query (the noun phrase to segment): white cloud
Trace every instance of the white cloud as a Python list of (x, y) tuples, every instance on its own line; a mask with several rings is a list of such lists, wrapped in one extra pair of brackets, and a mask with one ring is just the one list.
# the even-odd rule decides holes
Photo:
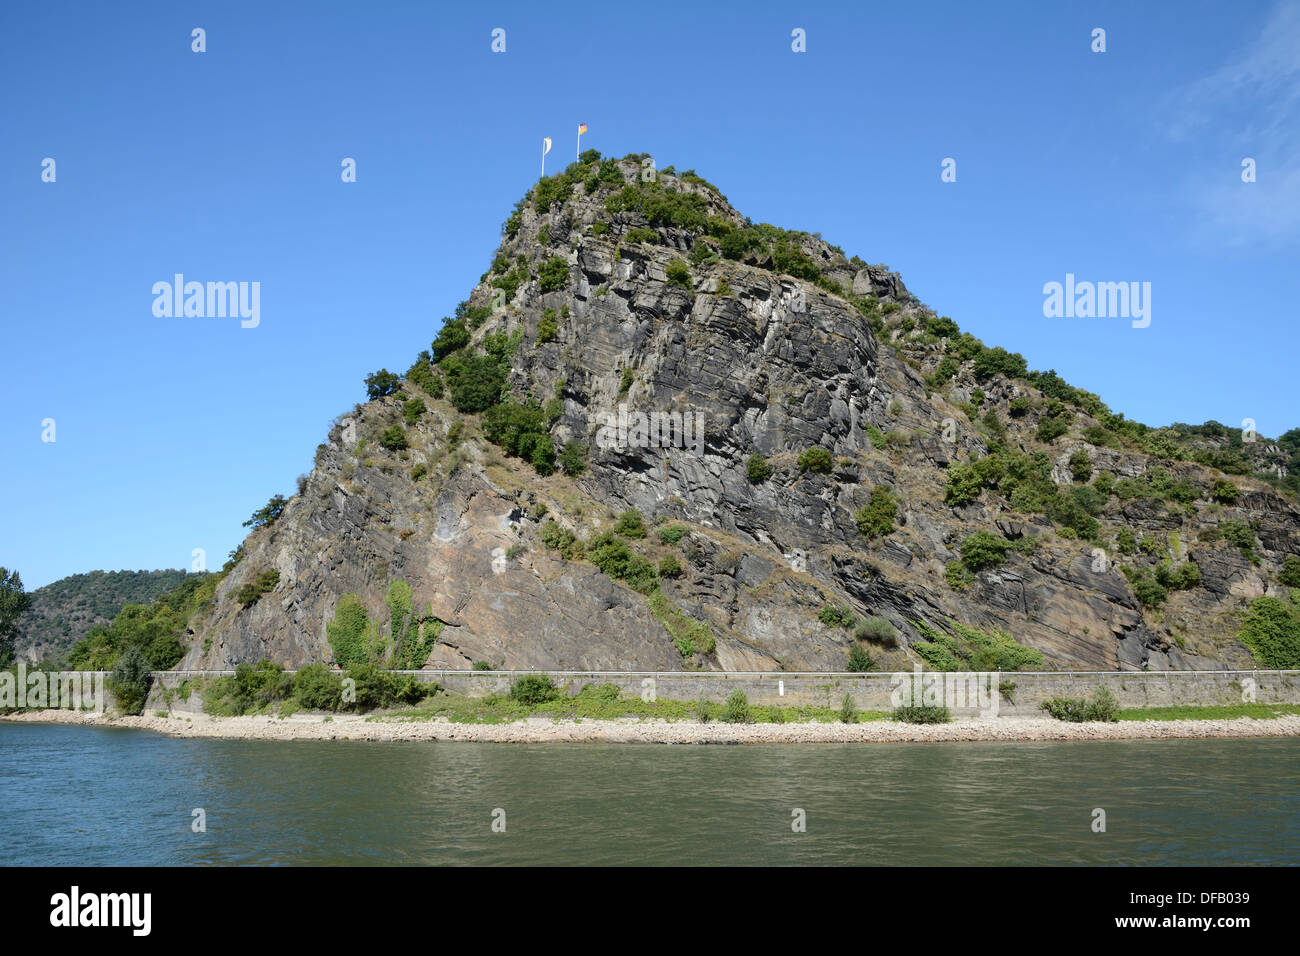
[[(1217, 244), (1235, 247), (1300, 239), (1300, 2), (1291, 1), (1276, 6), (1256, 37), (1211, 72), (1174, 92), (1165, 103), (1166, 129), (1171, 138), (1184, 142), (1206, 138), (1218, 139), (1238, 153), (1228, 162), (1200, 168), (1190, 174), (1186, 186), (1199, 224)], [(1257, 161), (1257, 182), (1242, 183), (1240, 162), (1247, 156)]]

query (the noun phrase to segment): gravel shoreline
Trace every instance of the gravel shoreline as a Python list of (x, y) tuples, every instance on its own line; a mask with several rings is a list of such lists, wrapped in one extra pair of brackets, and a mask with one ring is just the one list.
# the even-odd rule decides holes
[(442, 719), (413, 721), (381, 716), (376, 720), (357, 715), (296, 714), (285, 719), (268, 715), (216, 718), (203, 714), (126, 717), (50, 710), (21, 712), (0, 716), (0, 720), (23, 723), (51, 723), (148, 730), (180, 738), (219, 738), (257, 740), (336, 740), (537, 743), (578, 742), (692, 744), (992, 741), (1021, 741), (1300, 736), (1300, 715), (1261, 720), (1248, 718), (1071, 724), (1040, 717), (961, 718), (944, 725), (916, 725), (879, 721), (848, 725), (840, 723), (732, 724), (630, 718), (615, 720), (531, 718), (509, 724), (456, 724)]

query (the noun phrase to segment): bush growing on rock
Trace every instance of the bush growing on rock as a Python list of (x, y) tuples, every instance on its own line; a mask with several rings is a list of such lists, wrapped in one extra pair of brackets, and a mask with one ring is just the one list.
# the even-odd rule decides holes
[(405, 431), (400, 425), (393, 425), (381, 432), (379, 439), (380, 444), (385, 448), (391, 451), (403, 450), (408, 448), (408, 439)]
[(893, 531), (898, 512), (898, 503), (889, 490), (884, 488), (877, 488), (872, 491), (869, 503), (858, 509), (855, 515), (855, 522), (860, 532), (868, 538), (872, 538), (889, 534)]
[(243, 607), (247, 607), (257, 602), (263, 594), (273, 591), (279, 582), (280, 574), (276, 568), (261, 572), (254, 581), (244, 584), (236, 594), (236, 599)]
[(368, 399), (374, 399), (389, 395), (396, 391), (400, 382), (399, 377), (385, 368), (366, 376), (365, 381)]
[(643, 557), (632, 552), (625, 541), (612, 532), (605, 532), (592, 538), (585, 547), (586, 557), (603, 572), (614, 579), (623, 581), (639, 593), (648, 594), (659, 586), (656, 567)]
[(426, 410), (426, 406), (424, 400), (417, 396), (403, 403), (402, 408), (403, 417), (408, 424), (415, 425)]
[(859, 645), (855, 644), (850, 648), (847, 670), (851, 672), (864, 672), (874, 670), (875, 662), (867, 651)]
[(861, 621), (855, 629), (855, 637), (859, 640), (869, 641), (888, 647), (896, 646), (898, 642), (896, 628), (885, 618), (878, 616), (870, 616)]
[(499, 402), (507, 377), (507, 370), (498, 359), (487, 355), (474, 355), (466, 356), (458, 354), (451, 356), (440, 364), (446, 376), (448, 389), (453, 405), (463, 413), (477, 413), (485, 411)]
[(1279, 583), (1287, 587), (1300, 588), (1300, 556), (1288, 555), (1284, 558), (1283, 567), (1278, 578)]
[(1240, 492), (1236, 485), (1225, 479), (1216, 479), (1211, 492), (1211, 496), (1215, 501), (1226, 504), (1230, 504), (1234, 503), (1238, 500)]
[(545, 293), (558, 290), (567, 285), (569, 278), (569, 266), (566, 260), (558, 256), (548, 259), (538, 270), (540, 292)]
[(587, 469), (587, 463), (586, 459), (587, 449), (585, 445), (575, 441), (570, 441), (565, 443), (560, 455), (560, 466), (566, 475), (573, 477), (581, 476)]
[(675, 258), (669, 262), (666, 268), (666, 277), (669, 284), (679, 286), (689, 291), (691, 287), (691, 277), (689, 267), (685, 261)]
[(537, 344), (541, 345), (555, 340), (558, 335), (558, 324), (556, 312), (551, 308), (546, 308), (538, 324), (537, 337)]
[(838, 627), (853, 628), (855, 621), (855, 617), (851, 609), (847, 606), (838, 606), (827, 604), (818, 611), (818, 618), (826, 627)]
[(831, 453), (825, 449), (819, 447), (815, 447), (806, 450), (800, 454), (797, 460), (797, 467), (802, 472), (811, 471), (809, 472), (827, 474), (831, 472), (833, 462)]
[(685, 533), (685, 529), (679, 526), (673, 525), (658, 528), (657, 535), (662, 543), (669, 546), (675, 546), (681, 541)]
[(1086, 451), (1080, 449), (1072, 454), (1069, 459), (1068, 464), (1073, 480), (1077, 482), (1086, 482), (1092, 477), (1092, 460)]
[(552, 519), (548, 519), (543, 524), (540, 532), (543, 544), (550, 550), (557, 551), (564, 559), (571, 559), (580, 555), (583, 548), (573, 532), (560, 526)]
[(266, 506), (254, 512), (250, 519), (244, 522), (242, 526), (247, 527), (259, 528), (271, 525), (280, 517), (287, 505), (287, 500), (281, 495), (277, 494), (271, 498)]
[(961, 561), (968, 570), (975, 572), (987, 567), (999, 565), (1005, 560), (1010, 544), (1006, 540), (993, 535), (986, 531), (979, 530), (966, 537), (960, 545)]
[(621, 514), (615, 527), (614, 532), (625, 537), (635, 539), (645, 538), (647, 533), (641, 513), (634, 509), (628, 509)]
[(749, 482), (753, 484), (758, 484), (768, 479), (771, 475), (773, 470), (770, 464), (760, 455), (756, 453), (750, 456), (746, 465), (746, 475)]

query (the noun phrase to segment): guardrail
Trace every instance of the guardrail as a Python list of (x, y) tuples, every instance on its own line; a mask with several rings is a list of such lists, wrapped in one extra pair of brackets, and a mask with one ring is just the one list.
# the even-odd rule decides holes
[[(474, 677), (514, 677), (539, 673), (554, 677), (674, 678), (727, 680), (784, 679), (796, 678), (847, 679), (886, 679), (897, 673), (914, 673), (910, 670), (867, 672), (791, 672), (785, 671), (751, 672), (729, 671), (602, 671), (591, 670), (565, 671), (531, 669), (525, 670), (444, 669), (390, 670), (393, 674)], [(1242, 670), (1084, 671), (1010, 671), (998, 672), (1013, 677), (1040, 677), (1070, 679), (1084, 677), (1166, 678), (1175, 677), (1230, 676), (1257, 676), (1261, 673), (1279, 676), (1300, 676), (1300, 670), (1247, 669)], [(153, 676), (206, 677), (235, 676), (236, 670), (167, 670), (151, 672)], [(922, 670), (923, 673), (973, 673)], [(295, 674), (297, 669), (284, 669), (285, 674)]]

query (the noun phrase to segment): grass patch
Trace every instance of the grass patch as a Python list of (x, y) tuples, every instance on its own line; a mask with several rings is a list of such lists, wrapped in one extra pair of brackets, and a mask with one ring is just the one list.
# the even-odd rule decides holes
[(1135, 721), (1154, 720), (1159, 721), (1188, 720), (1235, 719), (1246, 717), (1265, 720), (1288, 716), (1300, 715), (1300, 705), (1244, 703), (1231, 705), (1186, 706), (1143, 708), (1126, 708), (1118, 712), (1117, 719), (1121, 721)]
[[(657, 719), (672, 722), (701, 720), (701, 702), (664, 699), (645, 701), (636, 695), (620, 693), (615, 684), (586, 684), (576, 696), (565, 695), (537, 704), (526, 704), (502, 694), (473, 698), (441, 692), (417, 706), (392, 711), (380, 717), (368, 718), (373, 721), (413, 722), (444, 719), (452, 723), (479, 724), (505, 724), (520, 721), (532, 716), (550, 716), (557, 721), (591, 719), (610, 720), (631, 718), (640, 720)], [(748, 704), (747, 715), (749, 723), (795, 723), (802, 722), (835, 723), (843, 721), (840, 707), (786, 706)], [(879, 711), (856, 711), (854, 718), (857, 723), (887, 719), (892, 715)], [(711, 719), (718, 719), (725, 705), (702, 701)]]

